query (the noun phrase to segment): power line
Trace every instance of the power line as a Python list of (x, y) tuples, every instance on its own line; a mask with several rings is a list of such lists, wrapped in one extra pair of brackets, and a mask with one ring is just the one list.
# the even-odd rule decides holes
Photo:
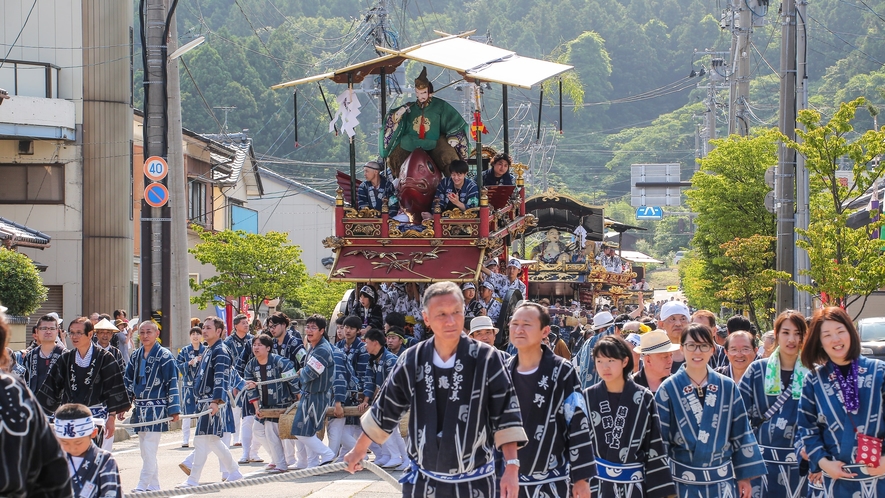
[(38, 0), (34, 0), (34, 1), (19, 32), (18, 33), (9, 48), (3, 60), (0, 60), (0, 68), (2, 68), (5, 61), (9, 56), (15, 45), (19, 39), (28, 23), (28, 22)]

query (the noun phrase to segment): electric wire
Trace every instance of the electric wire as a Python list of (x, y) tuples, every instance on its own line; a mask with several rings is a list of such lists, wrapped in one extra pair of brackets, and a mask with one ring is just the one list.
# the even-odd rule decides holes
[(22, 25), (18, 33), (12, 43), (9, 47), (9, 49), (3, 59), (4, 60), (0, 60), (0, 68), (2, 68), (4, 63), (11, 53), (17, 42), (21, 36), (27, 25), (31, 15), (37, 3), (37, 0), (34, 0)]

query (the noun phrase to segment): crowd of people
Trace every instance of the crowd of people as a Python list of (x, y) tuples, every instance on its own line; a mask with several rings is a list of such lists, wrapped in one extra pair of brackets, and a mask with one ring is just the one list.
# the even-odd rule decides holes
[[(155, 322), (142, 321), (134, 331), (103, 316), (75, 318), (66, 327), (57, 315), (44, 315), (33, 328), (34, 342), (24, 352), (7, 349), (8, 327), (0, 314), (0, 450), (4, 459), (0, 496), (122, 496), (122, 487), (113, 454), (114, 425), (124, 420), (137, 434), (143, 465), (135, 491), (160, 490), (158, 458), (160, 435), (181, 420), (184, 446), (194, 450), (179, 466), (188, 477), (179, 487), (197, 486), (210, 453), (217, 455), (224, 481), (243, 479), (242, 466), (259, 463), (271, 474), (343, 461), (356, 472), (370, 451), (376, 465), (403, 472), (403, 496), (750, 497), (855, 496), (869, 498), (885, 492), (885, 466), (881, 460), (885, 363), (862, 356), (858, 334), (849, 316), (841, 308), (823, 308), (809, 318), (788, 310), (775, 319), (770, 348), (748, 320), (738, 314), (719, 326), (716, 315), (676, 300), (653, 302), (622, 311), (606, 305), (591, 310), (546, 300), (518, 302), (507, 321), (509, 336), (502, 346), (495, 306), (502, 294), (521, 285), (489, 264), (480, 283), (361, 287), (347, 309), (330, 324), (324, 316), (308, 316), (299, 332), (284, 313), (272, 313), (257, 330), (245, 315), (235, 316), (230, 334), (220, 318), (194, 319), (188, 344), (175, 354), (161, 344)], [(130, 348), (126, 356), (110, 342)]]

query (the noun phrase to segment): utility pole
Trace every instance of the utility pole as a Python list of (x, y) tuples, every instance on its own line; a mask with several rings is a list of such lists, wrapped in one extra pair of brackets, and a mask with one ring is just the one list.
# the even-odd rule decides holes
[[(781, 142), (779, 148), (777, 171), (775, 176), (776, 250), (776, 270), (788, 273), (795, 279), (794, 255), (795, 249), (795, 238), (794, 234), (795, 218), (794, 193), (796, 169), (796, 152)], [(780, 89), (779, 130), (791, 140), (795, 140), (796, 110), (796, 9), (794, 0), (784, 0), (782, 12), (782, 39), (780, 59)], [(794, 296), (792, 287), (786, 282), (779, 282), (776, 286), (776, 308), (777, 312), (794, 308)]]
[[(797, 43), (797, 83), (798, 87), (797, 108), (797, 113), (807, 108), (808, 97), (807, 80), (807, 59), (806, 14), (807, 0), (796, 0), (797, 16), (797, 27), (796, 31)], [(805, 163), (805, 157), (799, 153), (796, 158), (797, 162), (796, 171), (796, 191), (797, 195), (796, 216), (796, 228), (807, 229), (809, 222), (809, 175)], [(810, 270), (810, 260), (807, 251), (795, 245), (795, 277), (798, 283), (804, 285), (811, 285), (811, 279), (809, 275), (803, 273)], [(796, 289), (796, 305), (798, 310), (806, 316), (810, 316), (812, 312), (812, 297), (810, 293)]]
[[(168, 345), (170, 338), (169, 321), (167, 315), (170, 305), (170, 298), (167, 285), (171, 278), (170, 252), (171, 220), (171, 210), (168, 204), (157, 208), (152, 207), (142, 199), (140, 267), (141, 304), (140, 311), (142, 320), (155, 319), (160, 329), (160, 338)], [(146, 66), (144, 72), (145, 113), (143, 131), (143, 149), (145, 158), (157, 156), (167, 160), (168, 152), (167, 134), (168, 130), (166, 73), (167, 69), (167, 26), (166, 22), (167, 10), (164, 0), (147, 0), (143, 28), (145, 35)], [(145, 186), (153, 182), (145, 176)], [(167, 179), (157, 182), (166, 185)]]
[(736, 134), (747, 136), (749, 127), (746, 118), (747, 101), (749, 94), (750, 71), (749, 50), (750, 35), (752, 31), (752, 13), (747, 5), (747, 0), (732, 0), (731, 8), (726, 13), (732, 25), (732, 44), (731, 48), (732, 66), (733, 71), (729, 80), (730, 84), (729, 99), (729, 116), (728, 131), (729, 135)]

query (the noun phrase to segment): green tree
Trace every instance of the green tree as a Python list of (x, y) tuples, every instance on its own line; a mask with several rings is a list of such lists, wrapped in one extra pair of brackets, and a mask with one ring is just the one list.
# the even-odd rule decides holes
[[(695, 219), (696, 231), (692, 241), (692, 250), (687, 270), (681, 270), (684, 292), (693, 303), (707, 302), (725, 287), (728, 277), (741, 276), (746, 264), (734, 258), (741, 254), (733, 248), (730, 257), (726, 250), (727, 244), (738, 239), (749, 239), (758, 235), (764, 238), (754, 239), (754, 246), (761, 251), (765, 240), (772, 245), (762, 252), (773, 251), (775, 230), (775, 216), (764, 208), (762, 200), (769, 188), (764, 181), (765, 170), (776, 163), (777, 140), (780, 135), (776, 130), (769, 130), (754, 137), (733, 136), (713, 141), (716, 148), (704, 159), (700, 160), (701, 169), (692, 178), (692, 187), (687, 193), (689, 208), (698, 215)], [(773, 297), (767, 301), (754, 298), (742, 300), (747, 308), (758, 314), (757, 323), (768, 323), (767, 313), (774, 307)], [(769, 258), (762, 269), (774, 269), (774, 258)]]
[(345, 282), (341, 282), (329, 281), (327, 275), (318, 273), (306, 278), (304, 282), (293, 295), (294, 299), (299, 303), (299, 307), (308, 315), (317, 314), (330, 318), (335, 308), (347, 290), (353, 288), (353, 284)]
[[(306, 268), (300, 257), (302, 251), (299, 246), (288, 244), (287, 233), (269, 232), (263, 235), (229, 230), (214, 232), (194, 227), (202, 241), (189, 251), (200, 263), (214, 266), (218, 275), (205, 279), (201, 282), (190, 281), (191, 289), (199, 294), (190, 298), (192, 303), (203, 307), (223, 304), (226, 297), (247, 297), (251, 307), (256, 308), (266, 299), (282, 299), (294, 295), (305, 280)], [(232, 304), (240, 312), (236, 299)]]
[(34, 313), (47, 298), (47, 290), (43, 283), (39, 273), (30, 258), (25, 255), (12, 250), (0, 247), (0, 304), (8, 308), (7, 312), (11, 315), (26, 316)]
[(755, 324), (758, 330), (767, 330), (772, 324), (773, 310), (771, 306), (775, 299), (775, 287), (778, 279), (789, 279), (790, 275), (785, 272), (779, 272), (770, 267), (775, 258), (774, 248), (776, 241), (776, 237), (763, 235), (754, 235), (748, 238), (736, 238), (720, 245), (724, 256), (728, 259), (734, 270), (731, 274), (723, 277), (720, 290), (715, 293), (715, 297), (722, 300), (724, 305), (733, 308), (747, 310), (751, 321)]
[[(797, 230), (800, 236), (797, 244), (808, 252), (811, 268), (806, 272), (816, 284), (808, 286), (798, 285), (801, 290), (820, 295), (825, 302), (847, 306), (868, 295), (885, 284), (885, 258), (881, 241), (871, 238), (871, 231), (882, 226), (881, 220), (856, 230), (846, 226), (847, 217), (858, 210), (850, 207), (884, 174), (885, 162), (872, 166), (871, 160), (885, 152), (885, 129), (867, 131), (858, 135), (851, 123), (860, 107), (865, 106), (866, 100), (861, 97), (847, 103), (842, 103), (832, 118), (825, 124), (820, 113), (814, 110), (801, 111), (798, 120), (806, 129), (797, 131), (800, 142), (785, 140), (788, 146), (805, 156), (810, 188), (810, 217), (808, 230)], [(850, 165), (850, 179), (843, 183), (837, 175), (844, 160)]]

